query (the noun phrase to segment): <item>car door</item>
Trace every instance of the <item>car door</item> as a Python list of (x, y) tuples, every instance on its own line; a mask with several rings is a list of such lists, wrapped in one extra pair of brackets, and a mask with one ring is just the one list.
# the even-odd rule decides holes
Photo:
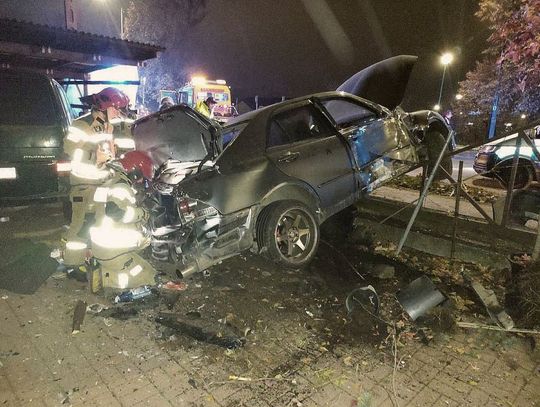
[(388, 111), (371, 104), (349, 97), (329, 97), (320, 101), (335, 123), (338, 130), (349, 144), (356, 162), (355, 169), (356, 178), (363, 192), (369, 192), (385, 181), (392, 177), (410, 170), (418, 161), (416, 151), (410, 140), (407, 129)]
[(321, 201), (321, 206), (331, 213), (348, 205), (354, 201), (354, 187), (353, 162), (347, 150), (345, 143), (332, 125), (311, 102), (307, 101), (287, 108), (275, 114), (271, 119), (267, 135), (267, 155), (281, 171), (290, 176), (301, 180), (309, 184), (319, 196)]

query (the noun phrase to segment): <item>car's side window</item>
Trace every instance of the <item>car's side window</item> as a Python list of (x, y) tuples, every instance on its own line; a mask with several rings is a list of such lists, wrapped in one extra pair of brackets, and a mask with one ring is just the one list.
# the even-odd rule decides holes
[(366, 107), (348, 100), (335, 98), (333, 99), (328, 99), (321, 102), (337, 124), (339, 128), (344, 128), (376, 119), (378, 117), (377, 113)]
[(333, 135), (333, 130), (328, 122), (324, 120), (314, 107), (310, 105), (306, 105), (277, 115), (272, 119), (267, 139), (267, 147), (277, 146), (317, 138), (323, 138)]

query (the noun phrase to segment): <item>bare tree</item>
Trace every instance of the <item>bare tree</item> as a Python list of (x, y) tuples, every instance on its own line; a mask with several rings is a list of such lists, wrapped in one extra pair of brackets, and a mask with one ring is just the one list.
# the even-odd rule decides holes
[[(141, 68), (140, 74), (146, 79), (144, 89), (144, 100), (155, 106), (158, 101), (160, 89), (174, 89), (184, 84), (187, 78), (185, 67), (185, 62), (187, 53), (185, 39), (189, 31), (202, 22), (206, 16), (207, 0), (132, 0), (126, 10), (125, 25), (125, 34), (127, 39), (140, 42), (151, 43), (167, 48), (155, 60), (149, 61), (145, 67)], [(142, 97), (143, 90), (141, 88), (138, 96)]]

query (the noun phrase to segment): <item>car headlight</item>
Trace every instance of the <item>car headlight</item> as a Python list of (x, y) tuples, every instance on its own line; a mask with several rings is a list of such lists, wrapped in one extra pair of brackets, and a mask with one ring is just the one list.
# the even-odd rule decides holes
[(497, 146), (493, 145), (487, 145), (483, 147), (482, 147), (479, 152), (488, 153), (495, 151), (497, 148)]

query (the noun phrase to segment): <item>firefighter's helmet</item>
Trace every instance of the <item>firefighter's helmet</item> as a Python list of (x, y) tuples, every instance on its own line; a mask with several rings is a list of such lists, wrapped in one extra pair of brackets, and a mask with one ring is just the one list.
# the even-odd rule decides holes
[(132, 181), (137, 182), (141, 182), (145, 180), (150, 181), (152, 180), (154, 173), (154, 165), (152, 160), (149, 155), (141, 151), (129, 151), (120, 158), (120, 162)]
[(80, 99), (83, 104), (86, 104), (101, 111), (106, 111), (108, 108), (113, 107), (119, 110), (126, 110), (129, 105), (129, 97), (125, 93), (118, 89), (113, 87), (107, 87), (99, 92), (88, 96), (81, 97)]

